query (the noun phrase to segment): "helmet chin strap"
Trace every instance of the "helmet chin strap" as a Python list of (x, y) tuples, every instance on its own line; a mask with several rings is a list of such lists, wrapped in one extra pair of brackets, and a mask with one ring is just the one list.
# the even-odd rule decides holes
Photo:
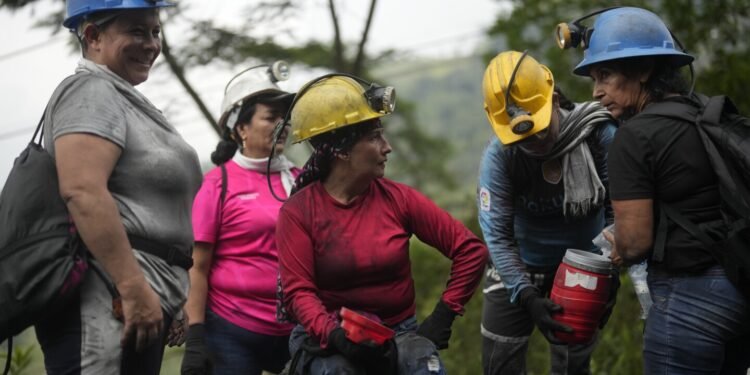
[(285, 127), (289, 125), (283, 119), (276, 124), (274, 128), (270, 154), (269, 155), (267, 164), (266, 169), (266, 177), (269, 189), (273, 197), (277, 200), (285, 203), (286, 199), (279, 197), (275, 192), (271, 182), (271, 162), (275, 156), (276, 146)]
[(510, 94), (518, 71), (524, 58), (528, 55), (528, 50), (525, 50), (522, 54), (515, 66), (512, 73), (507, 87), (505, 93), (506, 112), (510, 118), (510, 125), (513, 133), (520, 135), (526, 134), (534, 128), (534, 124), (529, 112), (516, 105)]

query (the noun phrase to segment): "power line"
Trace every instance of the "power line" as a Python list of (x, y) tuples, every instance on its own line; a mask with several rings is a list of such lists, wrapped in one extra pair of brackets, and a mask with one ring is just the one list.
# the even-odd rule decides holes
[(35, 130), (35, 126), (31, 127), (21, 128), (2, 133), (0, 133), (0, 141), (4, 141), (10, 138), (11, 138), (23, 135), (32, 135), (32, 132), (34, 128)]
[(63, 35), (58, 35), (50, 38), (42, 42), (13, 51), (0, 55), (0, 62), (9, 59), (40, 49), (58, 41)]
[[(468, 38), (482, 36), (482, 31), (474, 31), (412, 44), (410, 47), (405, 47), (406, 50), (421, 50), (433, 47), (448, 42), (453, 42), (464, 41)], [(426, 68), (429, 69), (450, 64), (455, 63), (455, 59), (449, 59), (452, 61), (440, 61), (415, 64), (416, 66), (396, 71), (388, 74), (388, 77), (410, 75), (422, 71)], [(64, 34), (59, 34), (45, 41), (4, 54), (0, 56), (0, 62), (42, 48), (51, 44), (64, 37)], [(4, 133), (0, 133), (0, 141), (26, 134), (29, 134), (34, 127), (28, 127), (12, 130)], [(219, 84), (214, 82), (207, 85), (200, 89), (201, 92), (210, 91), (219, 86), (223, 86), (223, 83)], [(179, 97), (179, 95), (174, 95), (158, 93), (154, 99), (158, 101), (166, 97)], [(458, 58), (461, 60), (474, 58), (479, 54), (473, 53)], [(174, 123), (174, 118), (170, 120)]]
[(439, 46), (443, 46), (444, 43), (449, 42), (457, 42), (465, 43), (467, 38), (476, 38), (484, 36), (484, 32), (481, 30), (476, 30), (478, 31), (473, 31), (451, 36), (447, 36), (442, 38), (425, 41), (411, 44), (411, 46), (401, 47), (399, 48), (406, 51), (418, 50), (422, 50)]

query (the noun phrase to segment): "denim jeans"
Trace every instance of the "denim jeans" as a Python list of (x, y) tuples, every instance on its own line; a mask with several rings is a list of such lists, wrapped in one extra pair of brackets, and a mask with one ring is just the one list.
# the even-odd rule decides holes
[(205, 321), (206, 335), (206, 341), (214, 357), (214, 375), (237, 374), (260, 375), (263, 370), (279, 373), (289, 359), (288, 344), (289, 336), (274, 336), (255, 333), (233, 324), (207, 309)]
[[(415, 317), (411, 317), (390, 328), (396, 332), (395, 342), (398, 349), (398, 375), (445, 375), (446, 372), (435, 345), (429, 340), (416, 334), (417, 322)], [(346, 374), (357, 375), (367, 375), (366, 369), (350, 362), (344, 356), (337, 354), (325, 357), (310, 356), (307, 352), (302, 352), (298, 367), (292, 375), (342, 375)], [(290, 353), (295, 353), (299, 350), (303, 342), (308, 336), (305, 330), (301, 325), (297, 325), (292, 332), (289, 344)]]
[(654, 303), (647, 318), (644, 339), (644, 373), (649, 374), (746, 374), (750, 361), (750, 305), (726, 277), (722, 268), (716, 266), (699, 275), (677, 276), (662, 272), (649, 270), (648, 281)]

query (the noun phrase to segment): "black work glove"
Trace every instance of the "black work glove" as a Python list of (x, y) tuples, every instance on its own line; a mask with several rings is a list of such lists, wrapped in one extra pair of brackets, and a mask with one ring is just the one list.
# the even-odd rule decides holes
[(330, 346), (348, 359), (358, 364), (367, 364), (382, 361), (388, 348), (384, 345), (377, 346), (373, 346), (365, 344), (358, 344), (350, 340), (346, 337), (345, 332), (341, 327), (337, 327), (329, 334), (328, 341), (329, 346)]
[(213, 371), (213, 361), (211, 353), (205, 341), (205, 326), (201, 323), (189, 325), (185, 342), (186, 347), (181, 366), (181, 375), (210, 375)]
[(607, 302), (605, 306), (605, 310), (601, 319), (599, 323), (599, 329), (604, 328), (612, 313), (616, 302), (617, 295), (620, 285), (620, 273), (618, 269), (613, 269), (611, 277), (612, 277), (610, 288), (610, 294)]
[(562, 311), (562, 307), (556, 304), (550, 299), (542, 297), (537, 289), (532, 287), (527, 287), (521, 291), (519, 298), (519, 305), (527, 310), (531, 316), (535, 324), (539, 329), (543, 336), (552, 344), (561, 345), (566, 344), (555, 337), (552, 331), (562, 331), (570, 334), (574, 330), (570, 327), (554, 320), (550, 314)]
[(451, 335), (451, 327), (457, 313), (450, 309), (441, 299), (436, 305), (433, 311), (419, 326), (416, 333), (432, 341), (436, 346), (440, 350), (448, 348)]

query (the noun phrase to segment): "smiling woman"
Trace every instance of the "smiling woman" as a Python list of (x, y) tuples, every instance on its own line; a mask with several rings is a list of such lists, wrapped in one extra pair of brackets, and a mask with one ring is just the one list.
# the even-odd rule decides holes
[[(172, 5), (163, 1), (124, 0), (120, 2), (97, 0), (69, 0), (64, 25), (78, 35), (83, 54), (75, 73), (60, 83), (49, 102), (44, 121), (44, 147), (55, 157), (62, 196), (83, 242), (95, 259), (91, 265), (99, 272), (88, 272), (82, 284), (79, 299), (51, 318), (36, 325), (36, 334), (45, 356), (47, 374), (110, 373), (135, 374), (158, 374), (168, 330), (173, 322), (181, 325), (182, 307), (187, 296), (192, 238), (190, 209), (201, 180), (197, 155), (162, 114), (134, 86), (147, 80), (152, 64), (160, 52), (158, 8)], [(173, 335), (174, 344), (182, 339)]]
[(146, 81), (153, 63), (160, 53), (161, 49), (160, 31), (161, 27), (158, 16), (158, 11), (154, 9), (148, 10), (133, 10), (107, 14), (99, 20), (92, 23), (96, 26), (83, 28), (83, 42), (87, 46), (86, 57), (98, 64), (107, 66), (110, 70), (134, 86)]

